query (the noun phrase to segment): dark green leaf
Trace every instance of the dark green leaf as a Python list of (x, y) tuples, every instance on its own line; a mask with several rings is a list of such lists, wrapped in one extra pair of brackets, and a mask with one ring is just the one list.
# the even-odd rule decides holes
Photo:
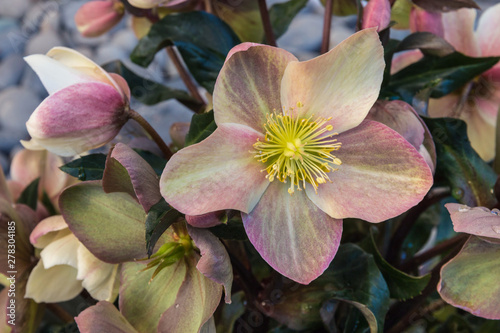
[(102, 179), (103, 174), (105, 166), (106, 158), (105, 154), (98, 153), (84, 156), (78, 159), (72, 161), (60, 167), (63, 172), (67, 173), (72, 176), (77, 178), (82, 181), (89, 180), (98, 180)]
[(415, 94), (422, 90), (434, 86), (430, 95), (433, 98), (438, 98), (446, 95), (461, 87), (467, 82), (472, 80), (478, 75), (489, 69), (499, 61), (500, 57), (495, 57), (475, 58), (466, 56), (458, 52), (455, 52), (443, 57), (425, 56), (423, 59), (399, 71), (392, 76), (389, 83), (380, 94), (385, 97), (399, 96), (405, 101), (411, 104)]
[(42, 197), (42, 203), (45, 207), (50, 215), (56, 215), (57, 213), (57, 212), (50, 199), (44, 189)]
[(245, 311), (245, 304), (244, 306), (245, 298), (244, 291), (240, 291), (235, 293), (231, 295), (232, 304), (223, 304), (222, 307), (220, 318), (217, 322), (217, 332), (222, 333), (228, 333), (232, 332), (235, 325), (237, 319), (242, 316)]
[(139, 149), (134, 149), (154, 170), (157, 175), (161, 176), (162, 173), (165, 166), (167, 162), (164, 158), (160, 157), (155, 154), (145, 150)]
[(151, 207), (147, 215), (146, 222), (145, 221), (146, 231), (145, 233), (146, 237), (146, 245), (148, 256), (151, 256), (157, 241), (161, 236), (173, 223), (177, 221), (182, 214), (177, 211), (168, 205), (164, 199), (161, 199), (158, 203)]
[(436, 12), (447, 12), (455, 10), (462, 8), (472, 8), (481, 9), (473, 0), (413, 0), (413, 3), (427, 11)]
[(17, 201), (17, 203), (22, 204), (24, 204), (28, 206), (34, 210), (36, 210), (38, 197), (38, 189), (40, 178), (36, 178), (38, 179), (33, 180), (22, 192), (20, 196)]
[(374, 256), (375, 261), (383, 276), (389, 288), (391, 298), (396, 298), (402, 300), (415, 297), (421, 293), (428, 283), (430, 279), (430, 273), (424, 276), (418, 277), (411, 276), (395, 268), (386, 261), (379, 252), (374, 239), (373, 232), (370, 232), (370, 236), (371, 240), (370, 244), (371, 246), (368, 252)]
[(455, 51), (454, 47), (442, 38), (431, 33), (427, 32), (417, 32), (408, 36), (400, 42), (396, 51), (396, 52), (414, 49), (420, 49), (423, 53), (428, 55), (442, 57), (450, 54)]
[(215, 82), (227, 54), (231, 48), (240, 43), (239, 39), (227, 24), (215, 16), (205, 12), (189, 12), (169, 15), (153, 25), (147, 35), (141, 39), (131, 55), (131, 60), (142, 66), (146, 66), (151, 62), (158, 51), (169, 45), (175, 44), (180, 52), (191, 73), (198, 83), (212, 93)]
[(221, 224), (207, 229), (213, 233), (213, 234), (219, 238), (223, 239), (234, 240), (247, 240), (248, 238), (244, 228), (242, 222), (235, 219), (236, 220), (230, 220), (225, 224)]
[(123, 77), (127, 82), (130, 88), (131, 94), (134, 97), (139, 101), (147, 105), (153, 105), (169, 99), (176, 99), (183, 104), (192, 109), (199, 109), (200, 107), (196, 100), (189, 95), (186, 91), (171, 88), (158, 83), (138, 75), (128, 68), (120, 61), (114, 61), (102, 67), (108, 71), (116, 73)]
[(322, 323), (332, 330), (336, 330), (334, 317), (337, 309), (336, 301), (346, 302), (355, 307), (348, 311), (347, 327), (344, 332), (362, 332), (371, 327), (372, 332), (377, 330), (383, 333), (384, 319), (389, 306), (389, 289), (371, 254), (366, 253), (356, 245), (348, 243), (340, 246), (338, 251), (330, 266), (325, 273), (308, 285), (301, 285), (287, 280), (275, 279), (272, 285), (266, 288), (266, 292), (263, 296), (265, 306), (272, 309), (271, 316), (275, 319), (293, 329), (298, 330), (320, 327)]
[(493, 190), (497, 177), (489, 165), (482, 160), (470, 145), (467, 135), (465, 122), (461, 120), (449, 118), (434, 118), (436, 119), (424, 118), (425, 121), (435, 141), (437, 157), (436, 177), (440, 177), (451, 187), (453, 196), (462, 203), (472, 207), (479, 206), (493, 207), (496, 202)]
[(216, 130), (217, 126), (215, 123), (213, 111), (201, 114), (194, 114), (192, 118), (191, 124), (186, 138), (185, 146), (187, 146), (200, 142), (206, 138)]
[(276, 39), (285, 33), (294, 17), (304, 8), (308, 0), (290, 0), (283, 3), (279, 3), (272, 6), (269, 10), (269, 15), (273, 31), (274, 36)]

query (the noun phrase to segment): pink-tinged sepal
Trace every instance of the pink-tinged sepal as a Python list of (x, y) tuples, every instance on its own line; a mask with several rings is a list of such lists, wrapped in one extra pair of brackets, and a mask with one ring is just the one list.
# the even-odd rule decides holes
[(380, 31), (384, 29), (389, 25), (391, 17), (391, 5), (389, 0), (370, 0), (366, 6), (363, 11), (362, 29), (371, 28), (377, 28), (377, 31)]
[(98, 82), (88, 82), (75, 84), (60, 90), (46, 98), (34, 112), (26, 124), (29, 133), (35, 142), (46, 149), (58, 155), (69, 156), (81, 153), (88, 150), (102, 146), (113, 139), (128, 119), (127, 111), (128, 107), (124, 102), (121, 96), (112, 86)]
[(97, 37), (108, 31), (112, 28), (121, 20), (124, 15), (124, 6), (121, 2), (112, 0), (108, 0), (104, 1), (91, 1), (82, 5), (75, 15), (75, 22), (78, 29), (83, 36), (88, 37)]
[(297, 191), (291, 195), (287, 190), (289, 185), (283, 184), (276, 180), (270, 185), (253, 211), (249, 214), (242, 214), (244, 226), (250, 241), (265, 260), (277, 271), (283, 275), (299, 283), (308, 284), (322, 274), (336, 254), (340, 242), (342, 231), (342, 220), (335, 219), (329, 216), (311, 202), (304, 191)]
[(135, 329), (126, 319), (113, 304), (106, 301), (100, 301), (95, 305), (88, 308), (83, 311), (75, 318), (78, 328), (81, 333), (93, 333), (97, 332), (118, 333), (138, 333)]
[(469, 207), (465, 205), (453, 203), (449, 203), (444, 206), (448, 209), (453, 223), (454, 230), (457, 232), (462, 232), (482, 237), (487, 241), (492, 241), (500, 244), (500, 211), (496, 209), (491, 210), (484, 207)]
[(425, 10), (415, 6), (413, 6), (410, 13), (410, 17), (409, 21), (410, 25), (410, 30), (413, 32), (429, 32), (443, 38), (444, 36), (442, 17), (441, 16), (442, 14), (438, 12), (429, 12)]

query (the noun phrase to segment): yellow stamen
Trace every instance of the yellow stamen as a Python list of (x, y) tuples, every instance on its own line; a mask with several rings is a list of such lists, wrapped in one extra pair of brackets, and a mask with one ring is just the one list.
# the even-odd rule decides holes
[[(341, 143), (332, 137), (339, 133), (327, 133), (333, 131), (333, 125), (328, 123), (332, 118), (327, 119), (319, 117), (311, 122), (312, 117), (306, 118), (295, 117), (291, 114), (295, 109), (288, 111), (283, 107), (282, 114), (271, 113), (267, 115), (267, 123), (263, 125), (266, 131), (264, 141), (258, 140), (253, 146), (256, 150), (250, 153), (267, 166), (262, 170), (267, 172), (266, 178), (271, 182), (276, 178), (283, 183), (290, 181), (289, 193), (293, 195), (295, 188), (299, 191), (306, 187), (306, 182), (312, 185), (316, 193), (319, 185), (331, 181), (327, 173), (337, 170), (334, 166), (340, 166), (342, 161), (330, 153), (341, 148)], [(302, 102), (297, 102), (297, 108), (303, 108)]]

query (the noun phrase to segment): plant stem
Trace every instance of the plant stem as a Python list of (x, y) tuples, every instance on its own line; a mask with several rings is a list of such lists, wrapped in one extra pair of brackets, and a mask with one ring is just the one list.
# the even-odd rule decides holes
[(435, 266), (431, 271), (431, 279), (420, 295), (410, 300), (395, 303), (388, 312), (387, 318), (389, 319), (386, 323), (386, 327), (385, 331), (388, 333), (396, 333), (403, 332), (410, 324), (414, 322), (416, 316), (421, 313), (418, 309), (426, 300), (431, 293), (436, 291), (436, 287), (439, 281), (441, 268), (449, 261), (458, 254), (467, 238), (465, 238), (454, 247), (452, 251)]
[(71, 315), (67, 312), (59, 305), (55, 303), (47, 303), (46, 305), (48, 310), (49, 310), (60, 319), (65, 323), (72, 323), (74, 320), (73, 316)]
[(461, 242), (470, 235), (464, 234), (460, 234), (447, 240), (440, 243), (428, 250), (419, 255), (412, 258), (404, 262), (400, 265), (400, 269), (407, 272), (415, 268), (424, 263), (430, 259), (452, 248), (457, 244)]
[(402, 246), (406, 237), (417, 220), (420, 215), (429, 207), (447, 197), (451, 194), (448, 190), (444, 192), (435, 194), (430, 193), (416, 206), (412, 208), (408, 211), (404, 217), (396, 230), (393, 235), (390, 242), (387, 254), (387, 261), (394, 266), (398, 266), (399, 262), (399, 254)]
[(190, 93), (201, 105), (206, 106), (205, 102), (199, 92), (197, 87), (186, 70), (173, 46), (167, 46), (166, 51), (169, 57), (174, 64), (180, 76)]
[(151, 137), (155, 142), (163, 153), (168, 160), (173, 155), (170, 149), (165, 143), (161, 137), (151, 125), (138, 113), (134, 110), (130, 109), (128, 113), (131, 119), (135, 120)]
[(323, 32), (321, 48), (321, 54), (328, 52), (329, 48), (330, 35), (332, 16), (333, 4), (333, 0), (326, 0), (324, 17), (323, 28)]
[(270, 20), (269, 13), (267, 7), (266, 0), (258, 0), (259, 8), (265, 34), (266, 38), (268, 44), (272, 46), (277, 46)]

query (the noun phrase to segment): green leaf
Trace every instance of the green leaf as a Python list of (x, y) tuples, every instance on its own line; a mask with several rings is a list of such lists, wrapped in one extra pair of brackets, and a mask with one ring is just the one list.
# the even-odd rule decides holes
[(344, 332), (362, 332), (369, 329), (373, 332), (383, 332), (384, 319), (389, 306), (389, 289), (371, 254), (368, 254), (356, 245), (348, 243), (340, 246), (338, 251), (330, 266), (325, 273), (308, 285), (302, 285), (285, 281), (280, 278), (273, 281), (273, 285), (266, 288), (266, 294), (262, 298), (266, 300), (264, 306), (272, 309), (271, 316), (278, 321), (295, 330), (300, 330), (321, 327), (322, 323), (328, 327), (335, 328), (336, 303), (339, 301), (348, 303), (356, 308), (348, 311), (347, 326)]
[(217, 323), (216, 332), (219, 333), (232, 333), (237, 319), (243, 315), (245, 311), (245, 304), (244, 306), (245, 298), (244, 291), (240, 291), (233, 294), (231, 298), (233, 303), (229, 304), (223, 304), (222, 307), (220, 319)]
[(150, 165), (158, 176), (161, 176), (162, 172), (166, 165), (167, 161), (163, 158), (149, 151), (140, 149), (132, 149), (135, 151)]
[(452, 188), (452, 194), (456, 199), (462, 203), (472, 207), (478, 206), (493, 207), (497, 200), (493, 194), (493, 188), (497, 179), (496, 175), (490, 166), (481, 159), (471, 146), (467, 136), (466, 125), (462, 120), (449, 118), (434, 118), (436, 119), (424, 118), (425, 121), (435, 141), (437, 157), (436, 179), (441, 178)]
[(102, 179), (104, 170), (105, 169), (106, 155), (104, 154), (98, 153), (84, 156), (78, 159), (72, 161), (60, 167), (60, 170), (72, 176), (77, 178), (82, 181), (89, 180), (98, 180)]
[(429, 32), (416, 32), (411, 34), (401, 41), (399, 44), (396, 52), (414, 49), (419, 49), (426, 55), (442, 57), (450, 54), (455, 51), (454, 47), (442, 38)]
[(403, 300), (414, 297), (420, 294), (427, 285), (430, 279), (430, 274), (418, 277), (411, 276), (403, 272), (398, 270), (388, 263), (382, 256), (377, 248), (372, 230), (371, 229), (370, 236), (371, 240), (370, 247), (368, 252), (372, 254), (377, 265), (385, 279), (389, 289), (391, 298), (396, 298), (400, 300)]
[(44, 189), (42, 196), (42, 204), (44, 205), (48, 212), (50, 216), (58, 214), (48, 195)]
[(185, 147), (202, 141), (215, 131), (217, 127), (214, 119), (214, 115), (213, 111), (201, 114), (194, 114), (191, 123), (186, 139)]
[(17, 201), (17, 203), (22, 204), (24, 204), (36, 211), (38, 196), (38, 190), (40, 178), (37, 178), (31, 182), (22, 192), (20, 196)]
[(269, 15), (273, 31), (274, 36), (276, 39), (285, 33), (289, 26), (291, 22), (300, 11), (304, 8), (308, 1), (309, 0), (289, 0), (289, 1), (281, 3), (274, 4), (269, 10)]
[(147, 215), (145, 226), (146, 247), (148, 256), (149, 258), (152, 254), (158, 240), (161, 236), (173, 223), (177, 221), (182, 214), (177, 211), (167, 204), (163, 197), (158, 203), (152, 206)]
[(169, 99), (175, 99), (190, 108), (199, 109), (201, 105), (185, 91), (171, 88), (163, 85), (156, 82), (140, 76), (136, 74), (122, 63), (121, 61), (114, 61), (102, 67), (109, 72), (113, 72), (118, 74), (124, 78), (127, 82), (131, 91), (131, 95), (144, 104), (149, 105), (153, 105)]
[(431, 97), (438, 98), (446, 95), (461, 87), (469, 81), (473, 80), (477, 76), (490, 68), (500, 60), (500, 57), (493, 57), (475, 58), (466, 56), (458, 52), (455, 52), (443, 57), (426, 56), (419, 61), (399, 71), (391, 76), (389, 84), (385, 87), (381, 93), (382, 97), (390, 97), (399, 96), (405, 101), (411, 104), (415, 94), (424, 89), (433, 86)]
[(154, 24), (147, 35), (141, 39), (131, 55), (132, 61), (142, 66), (146, 66), (151, 62), (158, 51), (167, 46), (175, 43), (191, 73), (198, 83), (212, 93), (215, 82), (227, 54), (231, 48), (240, 43), (239, 39), (227, 24), (215, 16), (205, 12), (196, 12), (191, 12), (168, 15)]
[(445, 301), (455, 306), (466, 310), (477, 316), (492, 319), (500, 319), (500, 285), (497, 280), (500, 275), (500, 243), (490, 243), (475, 236), (471, 236), (458, 255), (446, 264), (441, 271), (441, 281), (437, 289)]

